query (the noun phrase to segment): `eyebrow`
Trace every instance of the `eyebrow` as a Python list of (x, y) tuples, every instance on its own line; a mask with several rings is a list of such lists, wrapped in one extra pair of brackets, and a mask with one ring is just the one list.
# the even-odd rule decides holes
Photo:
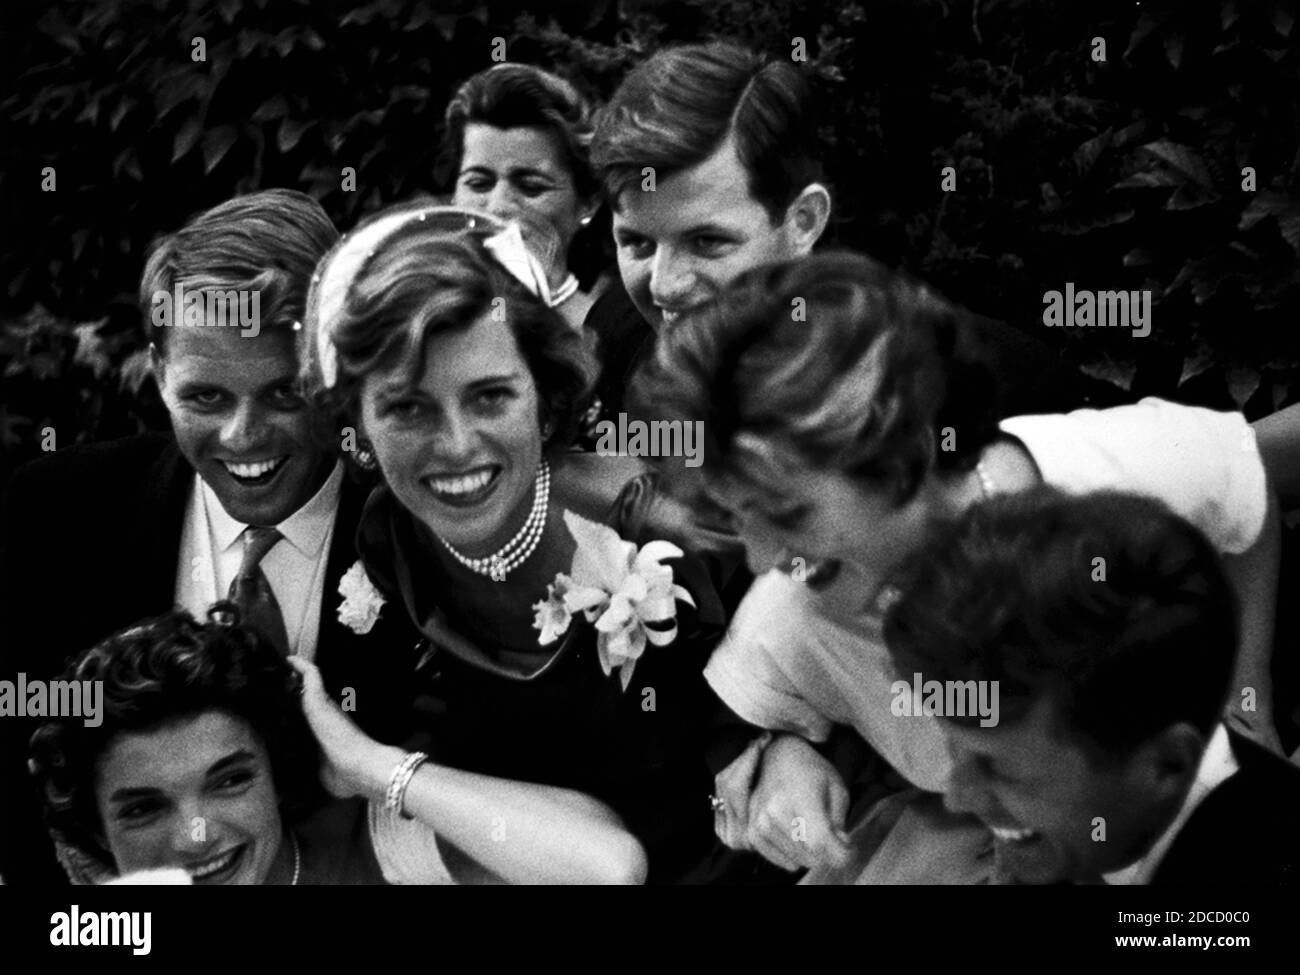
[[(680, 232), (677, 236), (686, 237), (708, 235), (735, 238), (743, 235), (740, 230), (709, 222), (692, 226)], [(625, 224), (614, 228), (616, 238), (627, 236), (636, 236), (640, 237), (649, 236), (647, 233), (634, 227)]]
[[(394, 381), (381, 387), (378, 391), (378, 398), (386, 401), (410, 395), (426, 395), (423, 390), (418, 384)], [(516, 382), (520, 379), (520, 374), (516, 371), (510, 373), (483, 377), (470, 382), (466, 388), (473, 390), (492, 385)]]
[[(543, 170), (531, 167), (516, 167), (507, 171), (509, 176), (535, 176), (554, 181), (558, 178), (553, 174)], [(463, 176), (470, 173), (479, 173), (492, 176), (497, 175), (495, 171), (485, 166), (476, 165), (464, 168), (459, 175)]]
[(473, 390), (492, 385), (516, 382), (520, 379), (518, 372), (512, 372), (507, 374), (502, 374), (494, 376), (483, 377), (468, 384), (467, 388)]
[[(212, 765), (205, 773), (205, 778), (210, 778), (233, 767), (255, 760), (256, 756), (251, 752), (245, 749), (241, 749), (222, 758)], [(109, 797), (109, 802), (123, 802), (131, 799), (156, 795), (162, 790), (150, 787), (135, 787), (115, 790)]]
[[(198, 375), (183, 377), (178, 384), (180, 390), (185, 391), (196, 389), (229, 391), (224, 383)], [(256, 392), (260, 394), (287, 385), (293, 385), (297, 379), (297, 374), (293, 371), (286, 371), (283, 375), (275, 377), (258, 387)]]

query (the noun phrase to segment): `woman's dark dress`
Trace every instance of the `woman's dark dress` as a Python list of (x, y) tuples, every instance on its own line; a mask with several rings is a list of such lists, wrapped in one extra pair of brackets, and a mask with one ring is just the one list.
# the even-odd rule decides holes
[[(605, 677), (598, 660), (594, 627), (576, 615), (553, 664), (531, 679), (494, 673), (455, 654), (442, 637), (448, 629), (466, 635), (454, 602), (446, 599), (446, 577), (440, 564), (423, 551), (415, 521), (382, 487), (370, 498), (357, 541), (369, 576), (386, 597), (404, 608), (428, 639), (430, 650), (415, 673), (417, 708), (424, 712), (431, 760), (467, 771), (579, 790), (610, 805), (642, 843), (649, 857), (649, 883), (674, 882), (701, 864), (714, 848), (713, 816), (708, 801), (714, 781), (705, 756), (725, 712), (702, 677), (702, 670), (725, 625), (730, 610), (749, 581), (735, 540), (694, 529), (686, 539), (669, 501), (657, 497), (653, 475), (641, 475), (625, 486), (604, 522), (639, 546), (661, 537), (677, 544), (688, 554), (671, 562), (675, 580), (692, 594), (697, 608), (678, 602), (678, 635), (667, 647), (646, 647), (627, 690), (622, 690), (618, 672)], [(479, 646), (491, 658), (495, 648)]]

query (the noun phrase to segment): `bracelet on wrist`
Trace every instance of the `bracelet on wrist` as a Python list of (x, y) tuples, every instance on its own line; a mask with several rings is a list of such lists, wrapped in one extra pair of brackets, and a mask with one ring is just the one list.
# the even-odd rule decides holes
[(428, 760), (427, 754), (420, 752), (410, 752), (395, 766), (390, 776), (385, 797), (385, 809), (398, 812), (405, 819), (414, 819), (404, 811), (405, 794), (412, 778), (419, 766)]

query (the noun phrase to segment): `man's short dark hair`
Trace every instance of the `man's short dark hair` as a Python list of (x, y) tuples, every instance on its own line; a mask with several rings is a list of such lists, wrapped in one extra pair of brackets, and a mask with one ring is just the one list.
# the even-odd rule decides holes
[(338, 239), (338, 232), (318, 201), (304, 193), (286, 189), (271, 189), (235, 197), (191, 218), (184, 226), (154, 242), (141, 277), (139, 300), (149, 339), (163, 352), (171, 328), (150, 326), (156, 293), (172, 294), (177, 283), (187, 292), (259, 292), (261, 327), (292, 333), (294, 323), (302, 321), (308, 288), (315, 265)]
[(1213, 547), (1197, 529), (1153, 499), (1114, 491), (1072, 497), (1047, 486), (997, 498), (972, 508), (961, 521), (937, 533), (898, 576), (902, 596), (887, 613), (884, 632), (891, 653), (905, 675), (920, 671), (926, 680), (998, 681), (1002, 722), (1015, 721), (1044, 696), (1051, 696), (1065, 735), (1079, 738), (1096, 759), (1120, 758), (1174, 723), (1187, 722), (1208, 736), (1221, 717), (1235, 657), (1237, 618), (1234, 596)]
[(810, 111), (810, 90), (801, 70), (788, 60), (772, 60), (732, 42), (712, 42), (669, 48), (659, 52), (629, 73), (599, 117), (592, 147), (592, 163), (604, 183), (611, 203), (617, 210), (621, 193), (641, 182), (644, 167), (653, 167), (657, 181), (697, 165), (714, 154), (729, 136), (734, 136), (738, 157), (748, 174), (750, 195), (764, 206), (775, 225), (806, 186), (821, 179), (821, 168), (813, 150), (816, 134)]

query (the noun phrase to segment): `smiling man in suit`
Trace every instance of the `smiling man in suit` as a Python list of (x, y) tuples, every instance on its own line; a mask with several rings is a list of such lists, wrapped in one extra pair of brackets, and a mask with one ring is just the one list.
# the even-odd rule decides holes
[[(4, 597), (0, 678), (51, 679), (67, 658), (126, 625), (179, 606), (202, 618), (212, 602), (230, 597), (281, 651), (316, 661), (331, 692), (371, 735), (393, 743), (404, 737), (409, 707), (400, 690), (416, 635), (403, 626), (400, 614), (383, 613), (371, 632), (360, 635), (338, 621), (339, 581), (356, 559), (352, 537), (369, 487), (319, 440), (317, 419), (298, 391), (296, 337), (313, 268), (339, 236), (319, 204), (297, 191), (269, 190), (236, 198), (200, 215), (155, 245), (139, 287), (155, 375), (174, 430), (171, 436), (152, 434), (61, 451), (17, 471), (6, 493), (0, 575)], [(0, 724), (5, 821), (0, 822), (0, 874), (10, 883), (56, 882), (59, 878), (23, 765), (32, 718), (10, 717)]]
[(1234, 594), (1213, 547), (1201, 533), (1153, 499), (1114, 492), (1070, 496), (1044, 487), (982, 503), (958, 524), (939, 532), (897, 581), (902, 594), (885, 619), (885, 636), (900, 673), (999, 689), (999, 717), (992, 725), (968, 710), (940, 714), (954, 765), (945, 799), (951, 811), (976, 815), (993, 834), (998, 879), (1008, 882), (1133, 885), (1296, 886), (1300, 880), (1300, 769), (1225, 724), (1222, 703), (1231, 693), (1238, 634)]

